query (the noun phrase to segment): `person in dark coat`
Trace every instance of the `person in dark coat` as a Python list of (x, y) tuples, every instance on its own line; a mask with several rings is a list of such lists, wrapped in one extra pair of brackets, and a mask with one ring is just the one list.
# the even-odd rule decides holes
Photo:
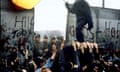
[(77, 18), (76, 23), (76, 35), (77, 41), (82, 42), (84, 42), (84, 36), (82, 31), (84, 27), (84, 24), (85, 26), (88, 22), (88, 30), (91, 30), (93, 27), (93, 23), (92, 19), (91, 12), (90, 8), (88, 4), (85, 0), (76, 0), (74, 4), (71, 6), (66, 2), (67, 3), (65, 3), (67, 8), (69, 12), (74, 13), (76, 16), (76, 20)]
[(71, 42), (73, 43), (71, 45), (67, 45), (63, 48), (64, 60), (64, 72), (80, 72), (80, 64), (78, 56), (77, 48), (75, 42)]
[(35, 40), (33, 44), (33, 54), (34, 58), (37, 58), (38, 56), (42, 56), (43, 52), (42, 43), (40, 41), (41, 38), (39, 34), (35, 36)]

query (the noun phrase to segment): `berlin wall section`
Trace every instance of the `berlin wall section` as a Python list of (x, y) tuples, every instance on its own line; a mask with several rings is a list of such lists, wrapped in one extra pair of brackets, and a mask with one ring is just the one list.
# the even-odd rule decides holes
[[(112, 9), (103, 8), (95, 7), (91, 7), (92, 15), (94, 26), (94, 28), (92, 30), (94, 37), (93, 41), (98, 43), (100, 48), (104, 48), (109, 47), (109, 48), (111, 47), (115, 50), (120, 50), (120, 10)], [(70, 13), (68, 13), (67, 22), (67, 26), (66, 39), (69, 40), (74, 40), (75, 38), (75, 34), (76, 18), (74, 14)], [(90, 35), (85, 31), (84, 32), (85, 39), (89, 40), (90, 41), (92, 40), (87, 39), (88, 37), (86, 36)]]
[(120, 50), (120, 10), (112, 9), (103, 8), (99, 8), (98, 11), (99, 12), (98, 15), (98, 19), (99, 21), (97, 23), (98, 26), (96, 27), (98, 27), (96, 32), (97, 38), (97, 42), (103, 46), (102, 44), (105, 44), (105, 47), (103, 48), (112, 48), (114, 50)]
[(14, 46), (14, 44), (15, 46), (20, 38), (24, 38), (25, 40), (28, 44), (32, 43), (34, 32), (34, 9), (28, 10), (16, 10), (15, 7), (11, 2), (11, 0), (0, 0), (0, 10), (1, 8), (0, 17), (1, 15), (0, 22), (0, 28), (1, 26), (0, 31), (0, 40), (7, 39), (9, 39), (10, 45)]

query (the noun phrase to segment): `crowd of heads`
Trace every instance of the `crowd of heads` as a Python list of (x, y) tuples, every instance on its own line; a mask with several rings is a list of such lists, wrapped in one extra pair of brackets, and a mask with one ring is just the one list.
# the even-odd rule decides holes
[[(105, 51), (100, 49), (97, 43), (88, 42), (84, 42), (70, 41), (70, 43), (67, 43), (62, 36), (58, 37), (53, 37), (50, 39), (46, 34), (43, 38), (43, 41), (41, 41), (41, 39), (40, 35), (35, 35), (31, 44), (29, 46), (28, 44), (25, 40), (25, 38), (21, 36), (17, 41), (15, 45), (9, 45), (12, 43), (9, 43), (8, 38), (0, 40), (0, 71), (3, 72), (42, 72), (120, 72), (120, 52), (110, 51)], [(47, 62), (50, 58), (53, 63), (51, 63)], [(51, 65), (45, 66), (48, 63)]]

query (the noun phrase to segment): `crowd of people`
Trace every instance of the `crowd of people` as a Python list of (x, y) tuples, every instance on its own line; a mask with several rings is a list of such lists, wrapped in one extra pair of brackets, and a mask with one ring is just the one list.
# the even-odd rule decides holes
[(0, 40), (0, 72), (120, 72), (120, 52), (112, 51), (101, 51), (97, 43), (89, 42), (84, 42), (70, 41), (68, 44), (66, 41), (65, 42), (63, 37), (53, 37), (50, 39), (45, 35), (43, 39), (43, 41), (41, 41), (41, 36), (37, 34), (37, 35), (34, 36), (34, 40), (32, 44), (31, 42), (31, 47), (28, 46), (26, 42), (24, 37), (20, 36), (19, 41), (18, 39), (15, 45), (10, 45), (9, 40), (8, 38)]

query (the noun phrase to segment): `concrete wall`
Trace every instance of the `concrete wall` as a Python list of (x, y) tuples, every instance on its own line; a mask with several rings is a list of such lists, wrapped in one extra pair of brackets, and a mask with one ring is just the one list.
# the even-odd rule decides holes
[[(92, 14), (94, 25), (94, 29), (93, 27), (92, 32), (94, 32), (94, 37), (93, 41), (95, 41), (99, 44), (99, 47), (104, 48), (107, 46), (105, 45), (113, 44), (113, 48), (116, 49), (120, 49), (120, 10), (108, 9), (103, 8), (91, 7)], [(75, 34), (73, 37), (71, 34), (70, 29), (71, 31), (71, 26), (74, 26), (74, 30), (75, 28), (75, 23), (76, 25), (75, 21), (76, 23), (75, 15), (74, 15), (70, 13), (68, 13), (67, 31), (66, 35), (67, 33), (66, 37), (68, 41), (69, 40), (75, 39)], [(85, 39), (91, 41), (93, 40), (91, 40), (89, 38), (89, 33), (86, 31), (84, 31)]]
[[(118, 50), (119, 49), (120, 51), (120, 10), (106, 9), (98, 8), (98, 25), (97, 23), (98, 26), (97, 27), (96, 36), (97, 34), (96, 38), (97, 37), (96, 41), (99, 43), (100, 47), (104, 48), (109, 47), (110, 49), (110, 47), (116, 50)], [(97, 8), (93, 8), (94, 10), (97, 9)]]
[(10, 1), (12, 0), (0, 0), (0, 7), (1, 11), (0, 13), (1, 17), (0, 22), (1, 29), (0, 33), (1, 31), (0, 37), (1, 39), (10, 38), (11, 43), (13, 40), (16, 40), (17, 43), (18, 38), (21, 36), (28, 39), (25, 40), (29, 40), (27, 41), (32, 42), (32, 40), (34, 32), (34, 9), (30, 10), (17, 10), (13, 7), (15, 7)]

